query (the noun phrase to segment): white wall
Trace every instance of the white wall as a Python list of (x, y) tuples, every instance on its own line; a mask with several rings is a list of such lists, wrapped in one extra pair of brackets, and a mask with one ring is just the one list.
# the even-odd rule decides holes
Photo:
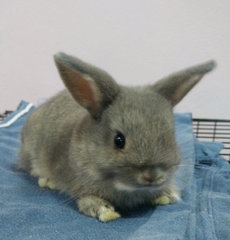
[(54, 65), (52, 55), (60, 50), (76, 56), (103, 68), (112, 74), (118, 82), (128, 85), (136, 85), (153, 82), (171, 72), (212, 58), (217, 60), (218, 68), (210, 74), (177, 106), (176, 110), (183, 112), (193, 112), (194, 116), (201, 117), (230, 118), (230, 4), (230, 0), (195, 0), (191, 1), (177, 0), (80, 0), (41, 0), (37, 1), (25, 0), (1, 0), (0, 19), (0, 111), (7, 109), (14, 109), (22, 98), (35, 103), (54, 94), (63, 87)]

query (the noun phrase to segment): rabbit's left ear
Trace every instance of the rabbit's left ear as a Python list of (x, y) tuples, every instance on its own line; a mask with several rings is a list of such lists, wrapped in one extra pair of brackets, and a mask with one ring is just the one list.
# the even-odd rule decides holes
[(153, 89), (163, 96), (172, 103), (174, 107), (193, 87), (195, 85), (199, 82), (204, 75), (214, 69), (216, 65), (215, 61), (210, 61), (196, 66), (194, 66), (186, 69), (175, 73), (164, 78), (160, 80), (153, 85)]
[(55, 62), (61, 77), (64, 83), (71, 94), (76, 101), (83, 107), (88, 110), (92, 117), (96, 119), (100, 117), (104, 110), (111, 104), (118, 94), (120, 90), (119, 86), (108, 73), (81, 60), (75, 57), (68, 55), (64, 53), (57, 53), (54, 57)]

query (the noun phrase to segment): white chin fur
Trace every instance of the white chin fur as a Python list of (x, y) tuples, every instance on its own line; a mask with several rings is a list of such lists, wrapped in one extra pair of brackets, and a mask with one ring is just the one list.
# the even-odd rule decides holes
[(126, 184), (119, 181), (115, 181), (114, 183), (114, 187), (119, 191), (125, 191), (129, 192), (140, 191), (156, 191), (160, 189), (161, 187), (152, 186), (150, 187), (137, 187), (129, 185)]
[(130, 192), (135, 191), (138, 189), (132, 186), (127, 185), (119, 181), (116, 181), (114, 184), (114, 186), (117, 190), (122, 191), (126, 191)]

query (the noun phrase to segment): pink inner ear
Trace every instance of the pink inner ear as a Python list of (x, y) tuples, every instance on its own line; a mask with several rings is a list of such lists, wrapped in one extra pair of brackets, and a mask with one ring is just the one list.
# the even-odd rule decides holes
[(84, 107), (90, 110), (91, 109), (92, 110), (96, 108), (98, 106), (97, 105), (93, 90), (93, 81), (92, 84), (89, 80), (85, 79), (83, 75), (67, 67), (63, 73), (65, 74), (64, 81), (67, 87), (68, 88), (72, 95), (77, 101), (80, 104)]
[(88, 80), (85, 80), (79, 73), (77, 79), (78, 77), (78, 81), (73, 81), (75, 85), (73, 86), (77, 88), (77, 90), (78, 100), (81, 101), (87, 105), (89, 106), (87, 107), (94, 108), (96, 106), (96, 102), (95, 101), (93, 92), (91, 87), (92, 87)]

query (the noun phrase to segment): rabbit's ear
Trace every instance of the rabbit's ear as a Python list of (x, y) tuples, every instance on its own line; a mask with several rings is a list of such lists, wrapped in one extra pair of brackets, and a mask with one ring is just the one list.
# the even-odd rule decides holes
[(160, 80), (153, 85), (153, 89), (162, 95), (171, 102), (174, 107), (193, 87), (193, 86), (197, 84), (205, 74), (209, 72), (215, 68), (216, 64), (214, 61), (210, 61), (196, 66), (194, 66), (186, 69), (173, 74)]
[(82, 106), (87, 109), (94, 118), (99, 118), (103, 111), (114, 99), (117, 95), (120, 89), (118, 85), (109, 74), (104, 71), (82, 61), (72, 56), (63, 53), (59, 53), (54, 56), (55, 63), (58, 69), (61, 77), (64, 83), (76, 101)]

